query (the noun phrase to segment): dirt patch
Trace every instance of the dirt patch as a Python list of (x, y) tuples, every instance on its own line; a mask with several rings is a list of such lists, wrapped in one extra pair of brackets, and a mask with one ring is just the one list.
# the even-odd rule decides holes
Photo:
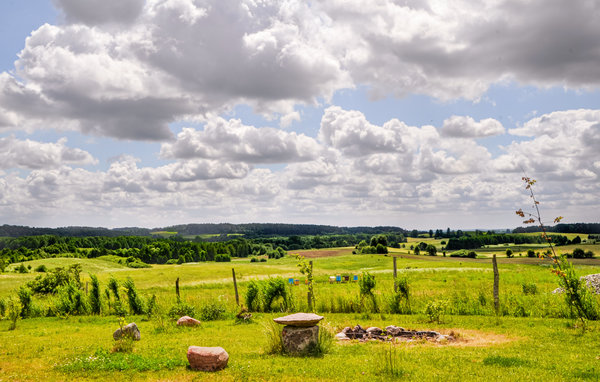
[(289, 251), (289, 254), (294, 255), (298, 254), (307, 258), (313, 258), (330, 257), (346, 255), (352, 254), (353, 247), (347, 248), (342, 248), (309, 250)]
[(496, 346), (523, 339), (518, 337), (509, 337), (505, 335), (489, 332), (484, 332), (477, 330), (462, 329), (458, 328), (456, 329), (452, 329), (441, 331), (444, 334), (454, 336), (455, 341), (446, 343), (451, 346), (466, 347), (479, 347)]
[(447, 329), (439, 332), (427, 330), (407, 330), (393, 326), (388, 326), (385, 331), (374, 327), (364, 329), (358, 325), (353, 328), (346, 328), (336, 335), (336, 339), (341, 343), (351, 343), (373, 341), (377, 341), (399, 343), (404, 343), (411, 346), (429, 344), (435, 346), (478, 347), (496, 346), (523, 339), (516, 337), (509, 337), (505, 335), (489, 332), (483, 332), (478, 330), (462, 329)]

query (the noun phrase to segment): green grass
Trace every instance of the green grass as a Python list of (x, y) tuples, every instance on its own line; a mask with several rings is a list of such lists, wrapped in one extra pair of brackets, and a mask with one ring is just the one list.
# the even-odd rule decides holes
[(162, 236), (160, 237), (166, 238), (177, 235), (178, 233), (179, 232), (171, 231), (153, 231), (155, 232), (150, 232), (151, 235)]
[[(572, 320), (555, 318), (567, 312), (562, 296), (550, 293), (557, 287), (556, 277), (550, 273), (548, 262), (529, 258), (499, 259), (501, 304), (506, 315), (496, 319), (492, 314), (492, 268), (490, 259), (467, 259), (406, 255), (399, 249), (398, 275), (409, 279), (413, 315), (362, 313), (327, 313), (353, 301), (359, 304), (358, 284), (329, 284), (328, 277), (340, 273), (360, 274), (364, 269), (376, 276), (375, 293), (381, 307), (386, 309), (386, 300), (393, 291), (392, 257), (379, 255), (344, 255), (311, 259), (314, 265), (316, 307), (326, 318), (324, 324), (337, 330), (347, 326), (384, 326), (392, 324), (414, 329), (433, 329), (444, 333), (457, 332), (468, 341), (453, 345), (414, 344), (397, 346), (395, 352), (397, 372), (408, 380), (594, 380), (600, 377), (597, 342), (600, 323), (592, 322), (584, 334), (572, 327)], [(0, 380), (283, 380), (379, 380), (393, 379), (391, 372), (382, 367), (387, 345), (348, 343), (334, 345), (329, 353), (321, 357), (307, 359), (263, 354), (266, 343), (264, 327), (274, 315), (254, 313), (254, 323), (236, 325), (232, 319), (206, 322), (196, 329), (174, 327), (173, 322), (145, 321), (139, 316), (126, 318), (137, 323), (142, 333), (142, 341), (135, 344), (133, 354), (110, 353), (113, 343), (111, 334), (118, 326), (116, 317), (33, 318), (19, 321), (15, 331), (8, 331), (8, 321), (0, 321)], [(149, 269), (128, 269), (109, 258), (87, 259), (65, 258), (38, 260), (24, 263), (34, 267), (43, 263), (49, 268), (82, 263), (85, 282), (90, 272), (97, 275), (103, 291), (111, 275), (121, 281), (131, 276), (142, 297), (156, 295), (159, 309), (165, 313), (175, 301), (175, 281), (179, 276), (182, 299), (198, 308), (213, 300), (220, 300), (228, 310), (226, 317), (232, 317), (236, 310), (231, 271), (235, 267), (241, 302), (249, 281), (273, 276), (292, 277), (304, 280), (292, 256), (264, 263), (250, 263), (248, 259), (236, 259), (230, 263), (205, 263), (174, 265), (155, 265)], [(197, 373), (186, 368), (185, 353), (189, 345), (222, 346), (230, 353), (230, 363), (227, 369), (216, 374)], [(0, 299), (14, 295), (19, 286), (35, 277), (38, 273), (21, 274), (5, 273), (0, 275)], [(427, 301), (445, 300), (447, 307), (440, 324), (429, 323), (424, 312)], [(600, 259), (575, 262), (578, 275), (600, 273)], [(291, 288), (296, 307), (305, 309), (307, 286), (303, 284)], [(523, 283), (536, 283), (538, 294), (525, 295), (522, 289)], [(34, 304), (49, 304), (50, 299), (34, 297)]]
[[(383, 357), (389, 345), (376, 343), (335, 343), (327, 354), (320, 357), (305, 358), (266, 354), (267, 339), (263, 328), (275, 315), (262, 314), (255, 318), (254, 323), (237, 325), (231, 320), (204, 322), (200, 328), (177, 328), (171, 321), (165, 330), (157, 331), (157, 322), (141, 321), (139, 317), (130, 317), (141, 328), (142, 340), (135, 343), (133, 353), (110, 353), (113, 343), (111, 334), (118, 326), (115, 319), (101, 317), (28, 319), (20, 322), (16, 331), (0, 330), (0, 366), (3, 380), (158, 380), (233, 380), (351, 381), (391, 380), (395, 378), (383, 366)], [(569, 322), (561, 320), (504, 318), (497, 322), (486, 317), (450, 317), (440, 324), (426, 323), (421, 317), (393, 315), (367, 317), (351, 314), (327, 314), (323, 324), (336, 330), (359, 323), (364, 326), (384, 326), (392, 323), (415, 329), (432, 329), (445, 333), (456, 332), (461, 340), (457, 344), (443, 345), (417, 342), (409, 345), (401, 344), (395, 347), (396, 366), (407, 380), (472, 380), (491, 379), (505, 381), (523, 380), (550, 381), (585, 379), (594, 380), (600, 377), (596, 340), (600, 327), (595, 324), (584, 334), (567, 326)], [(186, 352), (189, 345), (224, 347), (230, 356), (228, 368), (216, 373), (195, 372), (187, 368)]]

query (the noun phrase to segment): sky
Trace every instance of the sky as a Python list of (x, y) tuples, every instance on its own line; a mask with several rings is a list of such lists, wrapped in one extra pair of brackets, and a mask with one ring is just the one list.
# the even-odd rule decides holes
[(0, 3), (0, 223), (56, 228), (61, 226), (156, 227), (189, 223), (291, 223), (360, 226), (392, 225), (410, 229), (514, 228), (522, 224), (514, 210), (530, 211), (532, 205), (521, 179), (525, 174), (537, 180), (535, 188), (544, 222), (551, 224), (554, 216), (565, 216), (563, 222), (600, 222), (600, 2), (592, 0), (486, 0), (482, 1), (350, 0), (279, 1), (271, 0), (5, 0)]

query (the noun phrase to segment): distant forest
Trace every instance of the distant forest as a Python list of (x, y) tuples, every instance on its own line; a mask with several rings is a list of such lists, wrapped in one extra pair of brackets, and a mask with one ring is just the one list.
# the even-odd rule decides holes
[[(546, 228), (548, 232), (567, 233), (594, 234), (600, 234), (600, 223), (574, 223), (570, 224), (558, 224), (554, 226), (550, 226)], [(540, 228), (537, 226), (532, 226), (528, 227), (520, 227), (513, 230), (513, 233), (524, 233), (539, 232)]]
[(398, 227), (388, 226), (366, 227), (341, 227), (325, 225), (297, 224), (263, 223), (233, 224), (226, 223), (214, 224), (208, 223), (204, 224), (188, 224), (149, 229), (145, 228), (129, 227), (109, 229), (100, 227), (71, 227), (49, 228), (38, 228), (25, 226), (5, 225), (0, 226), (0, 237), (13, 237), (47, 235), (52, 235), (66, 237), (81, 237), (100, 236), (107, 237), (130, 236), (152, 236), (152, 232), (175, 232), (180, 236), (190, 236), (212, 234), (217, 235), (240, 234), (248, 238), (269, 236), (316, 235), (326, 235), (369, 234), (373, 235), (383, 232), (397, 232), (406, 234), (406, 230)]
[[(226, 235), (233, 234), (240, 234), (247, 238), (256, 238), (272, 236), (339, 235), (346, 235), (363, 234), (374, 235), (384, 232), (395, 232), (411, 237), (416, 237), (420, 234), (429, 234), (438, 238), (442, 237), (446, 238), (463, 236), (462, 231), (422, 230), (408, 230), (393, 226), (384, 226), (368, 227), (364, 226), (350, 227), (341, 227), (326, 225), (267, 223), (230, 224), (226, 223), (214, 224), (207, 223), (203, 224), (187, 224), (149, 229), (136, 227), (126, 227), (110, 229), (99, 227), (82, 227), (76, 226), (53, 228), (44, 228), (10, 225), (0, 225), (0, 237), (13, 237), (47, 235), (66, 237), (89, 237), (96, 236), (107, 237), (130, 236), (153, 236), (152, 232), (176, 232), (178, 236), (217, 235), (212, 241), (228, 240)], [(560, 224), (546, 227), (549, 232), (593, 234), (600, 234), (600, 223), (574, 223), (572, 224)], [(512, 233), (528, 233), (541, 231), (538, 226), (513, 228)], [(476, 230), (476, 235), (480, 234)]]

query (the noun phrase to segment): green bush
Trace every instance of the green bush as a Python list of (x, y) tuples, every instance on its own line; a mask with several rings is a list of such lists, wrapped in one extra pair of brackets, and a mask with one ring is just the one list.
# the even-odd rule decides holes
[(27, 285), (35, 294), (53, 294), (57, 293), (58, 288), (72, 282), (79, 288), (83, 287), (80, 278), (81, 268), (81, 264), (75, 264), (66, 268), (58, 267), (49, 271), (43, 275), (39, 275), (33, 280), (27, 283)]
[(90, 312), (93, 314), (101, 314), (101, 296), (99, 283), (98, 278), (94, 275), (90, 275), (91, 281), (91, 288), (89, 298)]
[(22, 262), (15, 270), (15, 272), (23, 274), (25, 273), (29, 273), (28, 272), (27, 266), (26, 268)]
[(285, 280), (280, 277), (257, 281), (254, 280), (249, 283), (245, 295), (246, 305), (249, 311), (262, 311), (266, 312), (279, 311), (288, 311), (291, 306), (291, 295), (288, 290)]
[(258, 262), (258, 258), (256, 256), (252, 256), (250, 259), (250, 261), (251, 263), (256, 262)]
[(522, 284), (522, 290), (525, 295), (533, 295), (538, 293), (537, 284), (533, 282), (527, 282)]
[(148, 301), (147, 308), (146, 306), (146, 311), (147, 319), (150, 320), (157, 312), (158, 307), (157, 304), (156, 299), (156, 295), (152, 295), (152, 296)]
[(246, 290), (245, 297), (246, 306), (249, 311), (260, 311), (261, 307), (260, 298), (260, 286), (258, 282), (259, 281), (251, 280)]
[(223, 302), (217, 299), (213, 299), (208, 301), (201, 307), (200, 312), (200, 319), (203, 321), (211, 321), (218, 320), (223, 318), (226, 312), (226, 308)]
[(118, 280), (114, 279), (116, 278), (111, 277), (109, 280), (108, 284), (108, 288), (111, 292), (112, 291), (114, 297), (116, 301), (120, 301), (119, 285)]
[[(290, 297), (285, 280), (280, 277), (272, 278), (262, 281), (263, 285), (263, 311), (267, 312), (278, 311), (287, 311), (289, 306), (289, 301)], [(280, 302), (279, 309), (278, 309), (272, 305), (279, 300)]]
[(527, 257), (534, 258), (532, 257), (536, 257), (535, 251), (531, 249), (530, 248), (527, 252)]
[(445, 302), (439, 300), (434, 301), (430, 301), (426, 306), (425, 313), (428, 316), (429, 322), (436, 322), (439, 324), (441, 320), (446, 306)]
[(371, 301), (373, 305), (373, 311), (378, 313), (378, 308), (376, 298), (373, 292), (376, 284), (375, 277), (368, 272), (363, 272), (361, 277), (359, 281), (359, 286), (361, 301), (362, 306), (364, 302), (364, 299), (368, 297)]
[(39, 265), (34, 269), (36, 273), (37, 272), (41, 272), (39, 273), (45, 272), (43, 273), (47, 272), (48, 269), (47, 269), (46, 265), (42, 264)]
[(387, 254), (388, 252), (388, 248), (380, 243), (378, 243), (376, 247), (376, 253), (379, 254)]
[(191, 305), (181, 301), (174, 304), (170, 309), (168, 314), (170, 318), (178, 319), (183, 316), (196, 317), (196, 312), (195, 308)]
[(131, 312), (136, 315), (142, 314), (145, 312), (144, 303), (142, 299), (139, 295), (132, 279), (128, 278), (125, 282), (124, 285), (128, 297), (128, 301)]
[(90, 308), (84, 294), (74, 282), (69, 282), (69, 283), (58, 288), (57, 299), (55, 306), (56, 312), (61, 315), (81, 315), (89, 313)]
[(10, 323), (8, 330), (15, 330), (17, 325), (17, 321), (20, 319), (22, 310), (22, 305), (19, 300), (17, 300), (12, 297), (8, 299), (6, 310), (7, 310), (7, 317)]
[(217, 254), (215, 257), (215, 262), (230, 262), (231, 260), (231, 258), (229, 254)]
[(22, 318), (26, 318), (32, 316), (33, 309), (32, 304), (32, 292), (30, 288), (26, 286), (21, 286), (18, 291), (18, 297), (22, 308), (20, 313)]
[(406, 277), (402, 277), (396, 280), (396, 285), (397, 291), (391, 297), (389, 301), (389, 307), (390, 313), (401, 314), (411, 314), (410, 301), (410, 288), (408, 280)]

